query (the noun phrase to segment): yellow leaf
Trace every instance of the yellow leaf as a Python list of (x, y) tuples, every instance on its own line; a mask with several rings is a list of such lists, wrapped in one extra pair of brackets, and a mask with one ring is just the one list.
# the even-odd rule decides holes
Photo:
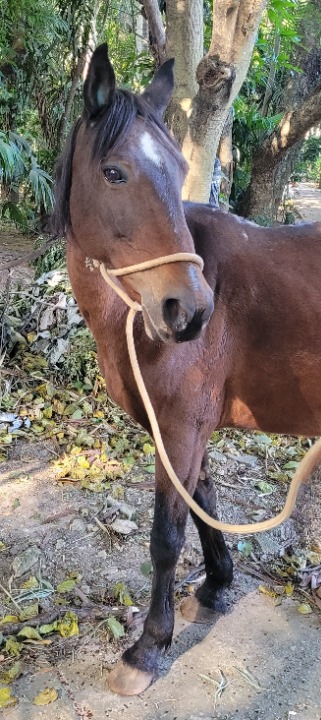
[(266, 587), (267, 586), (260, 585), (258, 588), (259, 592), (268, 596), (275, 599), (276, 595), (275, 591), (270, 588)]
[(39, 585), (37, 578), (34, 576), (30, 576), (29, 579), (24, 582), (21, 587), (24, 589), (36, 589), (40, 586)]
[(36, 629), (29, 626), (28, 626), (24, 628), (18, 633), (18, 637), (19, 637), (36, 640), (41, 640), (41, 637)]
[(90, 468), (90, 464), (88, 460), (83, 456), (78, 456), (77, 458), (77, 462), (81, 468), (85, 469), (89, 469)]
[(104, 414), (103, 412), (98, 410), (99, 411), (96, 411), (93, 415), (94, 418), (103, 419), (104, 419)]
[(13, 637), (9, 637), (6, 641), (4, 651), (10, 655), (15, 657), (19, 657), (21, 649), (23, 648), (22, 643), (20, 643)]
[(8, 445), (12, 443), (13, 437), (13, 435), (11, 434), (8, 434), (1, 436), (1, 443), (5, 444), (3, 445)]
[(2, 541), (0, 541), (0, 551), (2, 551), (6, 549), (6, 546), (4, 542)]
[(51, 405), (43, 410), (43, 417), (49, 419), (53, 418), (52, 417), (53, 409)]
[(47, 705), (57, 700), (58, 696), (58, 694), (55, 688), (46, 688), (38, 694), (33, 700), (33, 704), (40, 706)]
[(47, 394), (47, 385), (44, 383), (36, 387), (35, 390), (41, 397), (45, 397)]
[(70, 637), (75, 636), (79, 634), (78, 619), (74, 612), (67, 612), (62, 619), (62, 620), (57, 622), (57, 628), (62, 637)]
[(7, 687), (2, 687), (4, 688), (0, 688), (0, 708), (3, 708), (13, 706), (17, 703), (17, 699), (13, 697), (12, 698), (11, 692), (12, 692), (11, 688)]
[(20, 622), (18, 616), (8, 615), (6, 616), (0, 620), (0, 625), (4, 624)]
[(40, 433), (44, 432), (44, 428), (41, 425), (34, 423), (32, 427), (33, 432), (35, 432), (37, 434), (42, 434)]
[(27, 332), (27, 339), (29, 344), (32, 344), (37, 337), (37, 333), (33, 332), (29, 332), (28, 334)]
[(285, 585), (284, 590), (285, 594), (287, 597), (291, 597), (293, 595), (294, 589), (294, 585), (291, 583), (289, 582)]
[(101, 493), (105, 491), (105, 490), (109, 488), (109, 484), (103, 484), (100, 482), (91, 482), (87, 480), (83, 479), (82, 479), (80, 484), (83, 489), (87, 489), (93, 492), (97, 493)]
[(22, 662), (18, 660), (9, 668), (6, 672), (0, 673), (0, 683), (10, 683), (17, 679), (21, 674), (22, 672)]
[(57, 592), (62, 593), (70, 592), (75, 586), (75, 580), (71, 578), (69, 578), (58, 584), (57, 588)]
[(37, 602), (30, 605), (22, 610), (19, 616), (19, 620), (22, 622), (32, 618), (38, 615), (39, 611), (39, 607)]
[(65, 409), (66, 405), (67, 404), (60, 402), (62, 401), (56, 400), (54, 398), (53, 405), (54, 409), (57, 414), (62, 415)]
[(39, 627), (39, 632), (43, 635), (49, 634), (49, 633), (57, 631), (57, 621), (52, 622), (54, 623), (48, 624), (44, 624)]
[(297, 607), (297, 611), (301, 614), (305, 615), (309, 614), (313, 612), (311, 606), (307, 603), (302, 603)]

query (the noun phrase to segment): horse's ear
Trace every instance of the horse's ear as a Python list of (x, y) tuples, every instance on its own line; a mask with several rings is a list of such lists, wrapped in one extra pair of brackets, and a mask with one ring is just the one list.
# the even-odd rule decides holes
[(174, 88), (174, 64), (175, 60), (173, 58), (164, 62), (156, 72), (148, 88), (143, 92), (142, 96), (152, 107), (157, 114), (163, 115), (170, 102)]
[(108, 57), (108, 47), (106, 42), (97, 47), (93, 54), (90, 62), (86, 79), (84, 85), (84, 103), (90, 117), (95, 117), (103, 107), (107, 107), (112, 101), (115, 89), (115, 73)]

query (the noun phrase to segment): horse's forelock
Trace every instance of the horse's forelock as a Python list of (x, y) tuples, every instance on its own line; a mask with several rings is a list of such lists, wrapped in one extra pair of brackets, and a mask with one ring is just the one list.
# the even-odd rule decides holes
[(114, 148), (126, 139), (127, 133), (132, 123), (136, 117), (141, 117), (151, 126), (157, 127), (160, 131), (160, 136), (164, 142), (169, 141), (173, 144), (174, 142), (160, 118), (153, 111), (142, 95), (138, 96), (125, 89), (117, 89), (113, 97), (113, 101), (109, 108), (102, 115), (101, 119), (95, 123), (95, 136), (93, 144), (93, 158), (101, 160)]
[(93, 145), (93, 158), (101, 160), (113, 148), (119, 143), (121, 138), (125, 138), (126, 133), (136, 116), (139, 114), (138, 101), (137, 97), (128, 91), (124, 90), (116, 90), (113, 97), (113, 102), (94, 125), (94, 129), (95, 135)]

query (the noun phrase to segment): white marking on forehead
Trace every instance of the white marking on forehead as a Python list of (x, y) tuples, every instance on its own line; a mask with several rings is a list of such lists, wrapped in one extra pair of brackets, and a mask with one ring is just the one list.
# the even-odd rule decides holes
[(151, 135), (146, 131), (145, 131), (140, 139), (140, 144), (143, 151), (146, 157), (156, 165), (159, 166), (161, 163), (161, 157), (158, 152), (157, 146)]

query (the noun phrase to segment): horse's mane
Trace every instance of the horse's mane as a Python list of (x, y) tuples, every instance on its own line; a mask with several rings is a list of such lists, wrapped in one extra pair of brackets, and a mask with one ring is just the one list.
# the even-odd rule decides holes
[(177, 145), (159, 118), (152, 112), (151, 108), (142, 96), (138, 96), (125, 89), (117, 89), (114, 94), (112, 104), (101, 112), (93, 122), (84, 115), (76, 121), (71, 131), (64, 149), (56, 165), (54, 177), (55, 181), (55, 205), (51, 220), (51, 229), (54, 237), (63, 237), (71, 229), (70, 206), (70, 196), (72, 177), (72, 165), (78, 131), (82, 122), (86, 122), (87, 128), (91, 128), (94, 135), (92, 150), (92, 159), (98, 161), (102, 160), (110, 150), (121, 144), (124, 139), (129, 128), (136, 117), (142, 117), (148, 123), (158, 127), (165, 142)]

